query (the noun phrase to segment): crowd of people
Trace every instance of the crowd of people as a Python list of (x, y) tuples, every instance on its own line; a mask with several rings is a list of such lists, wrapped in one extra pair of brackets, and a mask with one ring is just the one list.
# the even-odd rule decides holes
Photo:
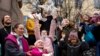
[[(0, 28), (0, 36), (1, 52), (1, 56), (100, 56), (100, 22), (100, 13), (94, 13), (94, 15), (92, 16), (88, 14), (81, 14), (81, 12), (79, 12), (73, 20), (69, 20), (71, 19), (67, 17), (62, 17), (57, 11), (57, 5), (61, 6), (63, 0), (52, 0), (56, 3), (53, 3), (55, 4), (48, 2), (43, 5), (39, 6), (41, 9), (41, 11), (40, 11), (36, 9), (36, 11), (32, 11), (27, 17), (27, 20), (23, 23), (19, 23), (13, 24), (12, 22), (14, 21), (11, 19), (16, 19), (10, 16), (12, 15), (8, 14), (4, 15), (1, 21), (3, 26), (4, 27)], [(78, 3), (76, 3), (76, 9), (78, 5), (80, 10), (82, 6), (80, 3), (82, 3), (82, 0), (80, 0), (77, 2), (78, 0), (74, 0)], [(20, 21), (24, 21), (22, 20), (20, 19)], [(19, 17), (18, 18), (19, 20)]]
[[(13, 26), (12, 21), (12, 17), (11, 19), (10, 15), (5, 15), (2, 19), (2, 24), (4, 27), (0, 29), (0, 36), (1, 52), (1, 56), (91, 56), (89, 55), (96, 56), (100, 56), (100, 24), (100, 14), (95, 12), (93, 16), (91, 16), (87, 14), (79, 14), (79, 18), (80, 22), (78, 23), (75, 21), (74, 20), (72, 21), (65, 17), (60, 17), (62, 16), (58, 15), (53, 16), (51, 15), (47, 12), (43, 12), (43, 15), (40, 17), (41, 19), (36, 15), (36, 12), (34, 12), (30, 15), (33, 17), (28, 17), (28, 18), (25, 24), (19, 23), (18, 23)], [(27, 37), (24, 35), (25, 31), (25, 27), (27, 30), (28, 35)]]

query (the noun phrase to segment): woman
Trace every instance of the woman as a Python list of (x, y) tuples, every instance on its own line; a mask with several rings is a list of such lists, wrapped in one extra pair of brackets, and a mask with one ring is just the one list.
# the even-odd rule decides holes
[(70, 33), (70, 31), (74, 29), (74, 23), (72, 26), (72, 23), (69, 19), (65, 18), (62, 20), (61, 26), (60, 24), (59, 28), (62, 32), (66, 33), (66, 39), (65, 37), (66, 40), (64, 41), (67, 41), (69, 33)]
[(23, 36), (24, 30), (24, 25), (19, 23), (15, 25), (13, 29), (13, 32), (7, 36), (8, 37), (4, 40), (6, 41), (5, 46), (5, 56), (23, 56), (30, 55), (29, 51), (27, 50), (29, 50), (27, 41), (26, 40)]
[[(81, 31), (79, 31), (79, 35), (81, 35), (82, 34), (84, 36), (84, 39), (83, 40), (85, 40), (89, 44), (90, 47), (94, 47), (95, 44), (95, 39), (92, 32), (94, 27), (94, 24), (91, 23), (90, 20), (92, 19), (90, 17), (89, 15), (86, 14), (85, 15), (83, 15), (83, 19), (84, 21), (82, 23), (80, 23), (80, 25), (82, 29), (81, 29)], [(83, 36), (79, 36), (80, 39), (82, 39), (81, 37)], [(84, 35), (83, 34), (84, 34)]]

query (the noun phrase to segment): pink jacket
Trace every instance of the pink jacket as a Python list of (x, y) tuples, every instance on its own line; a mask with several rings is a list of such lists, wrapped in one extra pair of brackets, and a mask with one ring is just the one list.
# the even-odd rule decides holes
[[(10, 34), (6, 37), (5, 41), (9, 40), (16, 44), (17, 46), (18, 49), (19, 47), (19, 45), (18, 44), (15, 36), (11, 34)], [(22, 40), (23, 50), (24, 52), (28, 52), (29, 50), (29, 48), (27, 40), (23, 37), (21, 38)]]
[(43, 56), (41, 55), (48, 52), (42, 52), (44, 51), (40, 52), (38, 48), (33, 48), (31, 52), (32, 56)]
[(45, 40), (45, 42), (43, 39), (41, 35), (40, 34), (39, 21), (37, 20), (35, 20), (35, 25), (36, 23), (35, 27), (34, 32), (35, 30), (34, 34), (35, 32), (36, 40), (42, 39), (44, 42), (44, 48), (46, 48), (49, 53), (54, 53), (53, 48), (52, 42), (54, 39), (55, 34), (56, 24), (55, 20), (53, 19), (51, 22), (49, 35)]

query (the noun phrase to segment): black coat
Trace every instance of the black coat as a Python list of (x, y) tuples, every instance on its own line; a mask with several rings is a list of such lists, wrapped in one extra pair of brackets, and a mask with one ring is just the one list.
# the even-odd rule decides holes
[[(4, 50), (6, 49), (4, 48), (5, 42), (5, 36), (6, 38), (11, 31), (11, 26), (8, 27), (2, 28), (0, 30), (0, 39), (1, 49), (1, 53), (2, 51), (1, 55), (4, 56), (5, 52)], [(5, 31), (5, 29), (6, 29), (6, 30)]]
[(97, 42), (99, 42), (100, 40), (100, 24), (99, 26), (95, 26), (92, 32)]
[(38, 22), (42, 25), (41, 26), (40, 30), (47, 30), (49, 33), (51, 21), (53, 18), (52, 16), (47, 16), (46, 19), (47, 17), (47, 21), (43, 22), (44, 21), (40, 21)]
[(88, 44), (84, 42), (77, 43), (79, 44), (74, 46), (69, 43), (65, 43), (64, 41), (60, 41), (60, 47), (62, 50), (61, 54), (62, 52), (61, 56), (82, 56), (83, 52), (84, 51), (88, 49)]

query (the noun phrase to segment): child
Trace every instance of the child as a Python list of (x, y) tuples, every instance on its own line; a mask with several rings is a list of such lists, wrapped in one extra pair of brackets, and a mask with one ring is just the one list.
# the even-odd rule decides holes
[(44, 45), (42, 40), (37, 40), (34, 45), (36, 46), (29, 52), (33, 55), (31, 56), (42, 56), (43, 54), (47, 54), (46, 48), (45, 50), (43, 46), (44, 46)]
[(62, 49), (66, 49), (65, 50), (64, 52), (67, 54), (63, 55), (62, 53), (62, 56), (82, 56), (83, 51), (85, 51), (88, 47), (88, 45), (84, 42), (80, 42), (78, 38), (77, 32), (75, 30), (71, 31), (68, 38), (68, 42), (65, 42), (63, 38), (62, 40), (63, 36), (62, 37), (60, 41), (60, 45)]

